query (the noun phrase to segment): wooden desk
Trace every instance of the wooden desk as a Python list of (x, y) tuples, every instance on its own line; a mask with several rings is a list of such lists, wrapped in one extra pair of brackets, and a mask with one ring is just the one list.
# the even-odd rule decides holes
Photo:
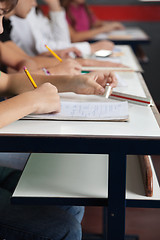
[(159, 120), (157, 121), (159, 115), (155, 107), (148, 107), (137, 105), (129, 104), (130, 122), (85, 122), (75, 121), (30, 121), (20, 120), (0, 130), (0, 152), (18, 152), (49, 153), (68, 153), (91, 154), (109, 154), (109, 165), (108, 170), (109, 174), (108, 183), (108, 201), (103, 202), (97, 198), (94, 205), (103, 205), (108, 206), (108, 240), (124, 239), (125, 231), (125, 207), (127, 206), (160, 207), (160, 200), (140, 201), (135, 202), (132, 198), (129, 202), (125, 197), (126, 187), (126, 155), (149, 154), (160, 154), (160, 135)]

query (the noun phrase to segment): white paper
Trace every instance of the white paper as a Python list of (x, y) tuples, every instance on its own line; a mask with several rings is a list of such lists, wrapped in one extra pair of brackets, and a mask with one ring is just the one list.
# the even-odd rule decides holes
[(117, 79), (117, 87), (127, 87), (128, 86), (125, 80), (117, 73), (115, 73), (115, 75)]
[[(144, 31), (139, 28), (135, 27), (127, 27), (126, 29), (122, 30), (116, 30), (112, 31), (109, 33), (102, 33), (95, 36), (94, 39), (99, 40), (110, 39), (114, 39), (115, 36), (117, 40), (121, 40), (121, 39), (126, 40), (147, 40), (148, 38), (148, 37)], [(145, 1), (147, 0), (143, 0)], [(119, 39), (118, 38), (119, 36)]]
[(26, 118), (29, 118), (34, 119), (32, 118), (40, 119), (71, 120), (94, 120), (98, 121), (113, 120), (127, 120), (128, 118), (128, 103), (126, 102), (81, 102), (65, 101), (61, 101), (61, 109), (60, 113), (52, 114), (28, 115), (30, 116)]

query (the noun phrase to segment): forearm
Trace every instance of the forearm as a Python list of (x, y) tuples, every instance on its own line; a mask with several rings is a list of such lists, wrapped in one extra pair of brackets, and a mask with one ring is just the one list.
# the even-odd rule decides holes
[(19, 72), (23, 72), (24, 66), (25, 66), (31, 71), (36, 71), (38, 68), (37, 63), (33, 60), (29, 58), (30, 59), (28, 59), (22, 61), (17, 65), (15, 70)]
[(39, 69), (44, 67), (46, 68), (50, 68), (55, 66), (60, 62), (52, 56), (50, 57), (40, 56), (36, 56), (31, 58), (36, 62), (38, 70)]
[(8, 49), (9, 48), (12, 50), (16, 51), (17, 54), (22, 57), (25, 58), (30, 57), (17, 45), (16, 44), (16, 43), (11, 40), (11, 41), (4, 42), (4, 45), (6, 45)]
[[(71, 76), (67, 75), (59, 76), (61, 75), (54, 76), (50, 75), (50, 76), (31, 74), (38, 87), (44, 83), (46, 82), (50, 83), (56, 87), (59, 93), (60, 92), (73, 92), (83, 94), (102, 94), (104, 91), (105, 82), (106, 82), (105, 78), (105, 74), (103, 74), (96, 72), (98, 73), (94, 73), (83, 75), (76, 75)], [(13, 74), (9, 76), (8, 85), (7, 90), (8, 88), (8, 93), (16, 94), (25, 92), (33, 89), (33, 87), (26, 75), (22, 74)], [(103, 82), (104, 83), (99, 85), (96, 81), (100, 81), (98, 80), (102, 78)], [(101, 74), (102, 76), (99, 75)]]
[(36, 65), (35, 61), (22, 50), (13, 42), (12, 41), (8, 41), (4, 43), (1, 43), (1, 59), (2, 63), (11, 68), (17, 71), (22, 71), (24, 66), (28, 66), (26, 67), (30, 69), (30, 70), (34, 70), (37, 69), (37, 65)]
[(105, 21), (97, 20), (98, 21), (94, 22), (93, 27), (96, 27), (94, 28), (99, 27), (103, 26), (104, 22)]
[(48, 5), (50, 9), (50, 11), (61, 11), (62, 9), (62, 8), (60, 4), (59, 0), (53, 0), (55, 1), (51, 0), (53, 1), (47, 0), (44, 1), (48, 4)]
[[(31, 73), (32, 76), (37, 85), (38, 86), (39, 86), (46, 82), (50, 82), (53, 85), (57, 87), (59, 93), (60, 92), (74, 91), (74, 83), (73, 78), (76, 78), (76, 76), (70, 76), (62, 75), (64, 76), (59, 75), (53, 76), (54, 75), (48, 76), (44, 75), (40, 75), (33, 73)], [(27, 76), (23, 73), (22, 74), (18, 73), (20, 74), (10, 74), (8, 78), (8, 83), (6, 89), (8, 90), (2, 95), (5, 95), (10, 96), (15, 95), (28, 91), (33, 90), (33, 87)]]
[(32, 75), (36, 82), (38, 86), (39, 86), (45, 82), (48, 82), (55, 86), (58, 90), (58, 92), (70, 92), (74, 91), (75, 87), (74, 81), (75, 83), (76, 81), (76, 76), (62, 75), (53, 75), (55, 76), (51, 75), (49, 76), (37, 75), (34, 74)]
[(23, 117), (35, 111), (36, 109), (36, 105), (33, 96), (34, 95), (30, 92), (28, 92), (4, 101), (2, 102), (0, 102), (0, 111), (1, 115), (0, 122), (0, 128), (1, 128)]
[(107, 61), (102, 61), (94, 59), (88, 59), (78, 58), (76, 59), (82, 66), (95, 67), (117, 67), (118, 65), (119, 64), (115, 63)]
[(100, 27), (92, 29), (91, 29), (87, 31), (81, 32), (71, 32), (71, 38), (72, 42), (76, 42), (83, 41), (90, 39), (91, 39), (98, 34), (103, 32), (102, 28)]

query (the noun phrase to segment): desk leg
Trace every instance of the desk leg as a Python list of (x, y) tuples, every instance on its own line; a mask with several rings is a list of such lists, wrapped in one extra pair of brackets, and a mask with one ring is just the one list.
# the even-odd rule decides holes
[(103, 240), (106, 240), (107, 238), (107, 231), (108, 233), (107, 229), (107, 225), (108, 221), (107, 220), (108, 212), (108, 208), (107, 207), (103, 207)]
[(126, 179), (126, 155), (118, 153), (111, 153), (109, 157), (109, 177), (108, 182), (109, 180), (108, 191), (108, 240), (124, 240), (125, 236), (125, 199)]

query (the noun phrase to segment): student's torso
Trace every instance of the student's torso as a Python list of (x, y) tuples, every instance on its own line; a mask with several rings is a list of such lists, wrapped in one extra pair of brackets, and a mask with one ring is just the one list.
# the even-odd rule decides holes
[[(70, 12), (75, 20), (75, 27), (74, 27), (76, 31), (86, 31), (90, 29), (90, 22), (89, 17), (83, 5), (78, 5), (80, 6), (76, 7), (72, 5), (70, 7)], [(69, 23), (72, 23), (69, 20), (68, 18)]]

